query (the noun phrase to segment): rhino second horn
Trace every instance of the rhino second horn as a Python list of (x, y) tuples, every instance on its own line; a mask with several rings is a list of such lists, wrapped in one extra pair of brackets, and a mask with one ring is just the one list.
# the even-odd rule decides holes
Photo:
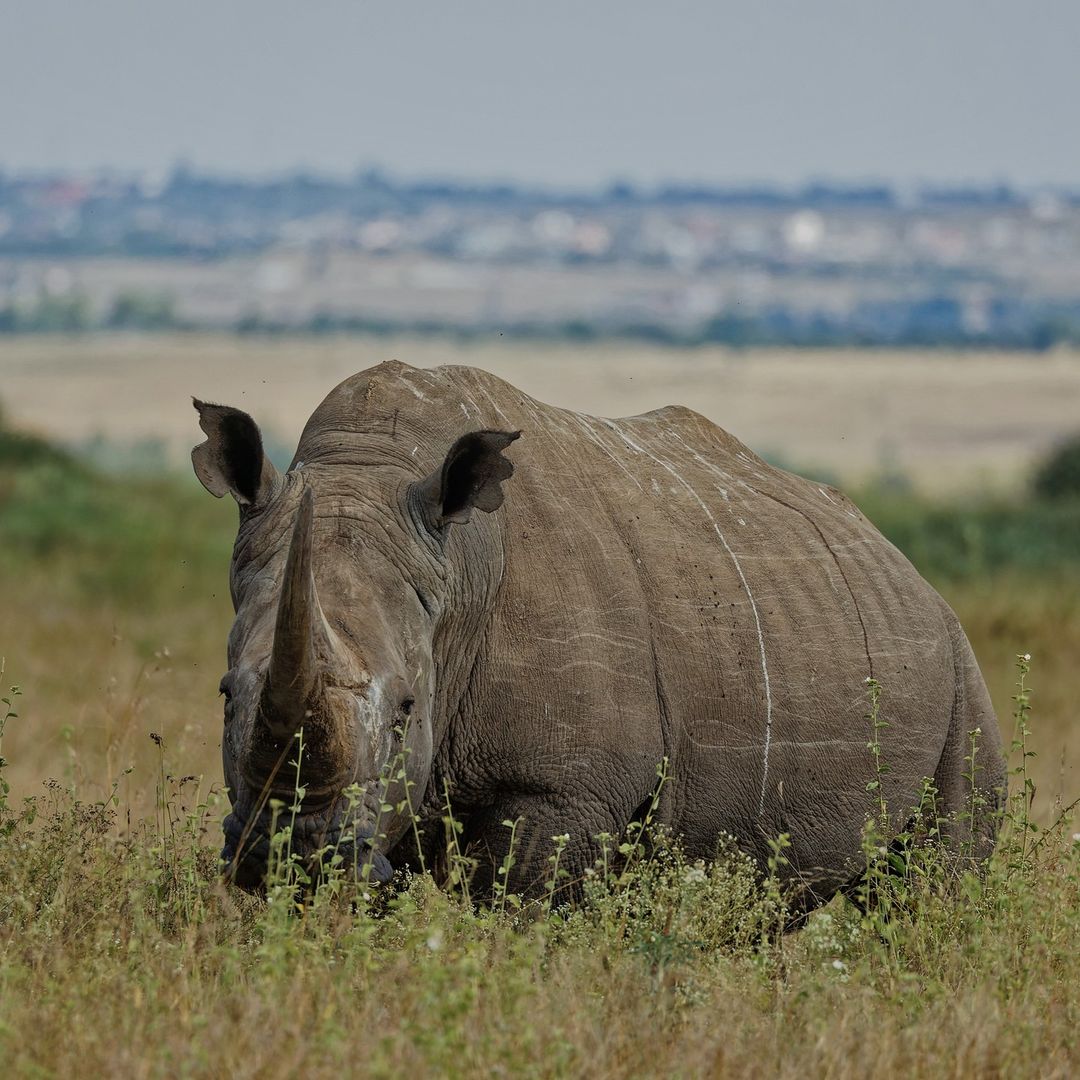
[(314, 494), (308, 486), (303, 493), (295, 521), (284, 573), (278, 605), (271, 658), (261, 701), (261, 716), (271, 735), (278, 740), (291, 737), (314, 709), (319, 691), (319, 643), (326, 640), (326, 625), (318, 599), (312, 565), (314, 509)]

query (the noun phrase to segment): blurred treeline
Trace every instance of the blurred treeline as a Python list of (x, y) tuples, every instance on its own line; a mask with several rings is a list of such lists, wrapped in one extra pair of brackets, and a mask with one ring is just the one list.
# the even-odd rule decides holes
[(203, 322), (184, 315), (172, 293), (121, 291), (99, 310), (83, 292), (43, 293), (31, 300), (0, 306), (0, 335), (69, 333), (78, 334), (106, 331), (225, 331), (243, 336), (317, 336), (321, 335), (426, 336), (472, 341), (496, 334), (512, 340), (587, 343), (616, 339), (676, 348), (718, 345), (734, 348), (855, 348), (900, 347), (964, 349), (1013, 349), (1041, 352), (1061, 346), (1080, 346), (1080, 311), (1067, 305), (1033, 304), (1003, 315), (992, 330), (971, 329), (960, 301), (944, 295), (869, 305), (849, 318), (802, 312), (782, 304), (755, 313), (725, 312), (694, 325), (677, 325), (665, 319), (625, 320), (571, 318), (565, 319), (467, 321), (436, 317), (385, 318), (373, 315), (319, 310), (304, 318), (282, 318), (255, 307), (226, 322)]
[(98, 330), (131, 330), (146, 331), (170, 329), (177, 330), (188, 328), (177, 316), (175, 300), (169, 293), (139, 292), (119, 292), (103, 313), (96, 312), (89, 298), (80, 291), (56, 295), (44, 292), (31, 302), (13, 303), (0, 307), (0, 334), (83, 333)]

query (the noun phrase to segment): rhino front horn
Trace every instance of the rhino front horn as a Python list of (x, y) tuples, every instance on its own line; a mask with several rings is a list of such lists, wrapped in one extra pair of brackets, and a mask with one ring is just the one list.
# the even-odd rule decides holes
[(326, 640), (326, 625), (318, 599), (312, 565), (314, 516), (314, 494), (308, 486), (303, 493), (293, 529), (278, 604), (271, 658), (261, 701), (261, 716), (271, 735), (278, 740), (289, 738), (313, 711), (320, 691), (319, 643)]

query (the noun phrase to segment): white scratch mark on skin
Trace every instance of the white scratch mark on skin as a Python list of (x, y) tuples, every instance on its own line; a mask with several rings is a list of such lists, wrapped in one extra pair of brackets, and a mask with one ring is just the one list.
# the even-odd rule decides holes
[[(740, 557), (745, 561), (785, 561), (790, 562), (816, 560), (831, 560), (830, 550), (826, 549), (822, 551), (787, 555), (780, 555), (769, 552), (761, 555), (745, 553)], [(875, 537), (859, 537), (847, 543), (830, 543), (829, 547), (834, 552), (849, 551), (858, 547), (869, 548), (873, 547), (880, 542)]]
[(358, 702), (357, 713), (360, 721), (373, 743), (378, 744), (380, 737), (380, 723), (382, 716), (382, 707), (384, 695), (382, 679), (372, 679), (365, 694)]
[(617, 670), (600, 661), (589, 659), (578, 659), (566, 662), (552, 672), (553, 675), (560, 675), (571, 669), (581, 667), (597, 668), (607, 674), (622, 679), (629, 679), (647, 682), (646, 676), (638, 673), (622, 670)]
[(426, 401), (425, 395), (420, 390), (414, 386), (406, 378), (399, 376), (399, 382), (403, 385), (420, 401)]
[(513, 424), (501, 409), (494, 398), (485, 387), (479, 385), (478, 389), (487, 399), (496, 413), (508, 427), (513, 427)]
[(656, 458), (650, 453), (631, 439), (631, 438), (622, 431), (614, 421), (604, 418), (598, 418), (600, 422), (613, 431), (625, 444), (636, 452), (644, 454), (663, 466), (684, 484), (683, 478), (676, 473), (664, 462)]
[[(809, 740), (804, 741), (799, 740), (776, 739), (773, 747), (788, 749), (813, 749), (831, 747), (865, 747), (865, 739), (859, 740), (833, 739)], [(722, 744), (725, 750), (734, 752), (753, 751), (758, 748), (756, 744)], [(711, 746), (716, 744), (698, 743), (704, 746)]]
[(627, 437), (612, 420), (600, 420), (638, 452), (644, 454), (670, 473), (685, 489), (699, 505), (709, 521), (734, 565), (750, 604), (758, 639), (766, 702), (765, 733), (763, 753), (763, 771), (758, 810), (759, 817), (763, 814), (765, 797), (767, 789), (772, 732), (772, 697), (763, 630), (757, 604), (738, 557), (728, 543), (723, 533), (708, 507), (695, 490), (670, 463), (650, 453)]
[(588, 439), (604, 453), (631, 481), (640, 491), (644, 492), (642, 485), (635, 475), (626, 468), (604, 443), (590, 423), (591, 418), (576, 412), (568, 413), (582, 429)]
[(411, 456), (415, 456), (418, 451), (418, 446), (419, 445), (415, 446), (411, 454)]
[(469, 412), (464, 403), (459, 403), (461, 409), (466, 419), (471, 419)]
[(599, 640), (605, 644), (620, 647), (642, 647), (646, 642), (637, 636), (620, 634), (613, 632), (605, 634), (591, 631), (579, 631), (560, 638), (538, 636), (533, 638), (534, 641), (560, 645), (567, 645), (571, 642), (583, 638), (591, 638)]
[(527, 395), (522, 395), (519, 399), (519, 404), (533, 417), (537, 431), (565, 430), (555, 417), (560, 410), (548, 410), (547, 416), (537, 408), (537, 402)]
[(834, 501), (823, 488), (819, 487), (818, 489), (821, 494), (825, 499), (831, 503), (835, 502)]
[(474, 411), (478, 419), (482, 417), (482, 411), (472, 396), (468, 394), (465, 394), (466, 399)]
[[(734, 478), (726, 471), (720, 468), (713, 462), (705, 458), (688, 444), (677, 431), (672, 430), (668, 433), (680, 443), (683, 449), (698, 463), (725, 482), (731, 483)], [(730, 501), (729, 489), (717, 483), (716, 488), (725, 501)], [(740, 480), (734, 481), (756, 494), (753, 489)]]

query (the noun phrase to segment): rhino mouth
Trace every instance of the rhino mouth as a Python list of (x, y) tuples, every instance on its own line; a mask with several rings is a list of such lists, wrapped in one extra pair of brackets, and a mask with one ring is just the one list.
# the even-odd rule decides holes
[[(386, 884), (395, 873), (388, 859), (372, 844), (373, 828), (340, 812), (327, 814), (302, 813), (293, 822), (286, 849), (296, 856), (313, 884), (333, 868), (357, 880)], [(271, 857), (271, 833), (274, 823), (266, 809), (253, 820), (237, 808), (225, 818), (223, 825), (224, 841), (221, 856), (224, 878), (246, 891), (258, 892), (265, 888)], [(280, 832), (282, 824), (280, 817), (276, 823)]]

